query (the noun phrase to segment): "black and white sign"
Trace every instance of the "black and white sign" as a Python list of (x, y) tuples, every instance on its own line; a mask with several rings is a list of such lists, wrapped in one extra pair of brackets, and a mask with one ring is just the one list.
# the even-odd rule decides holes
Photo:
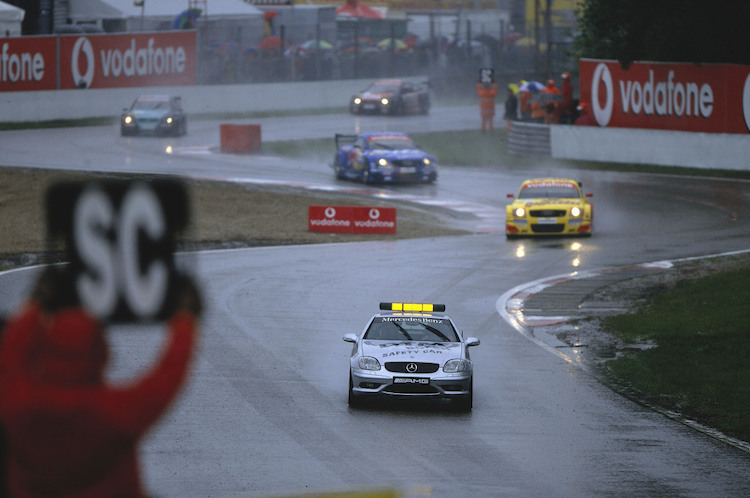
[(494, 68), (479, 68), (479, 83), (483, 85), (490, 85), (495, 82), (494, 72)]
[(69, 257), (72, 285), (81, 304), (101, 319), (120, 322), (127, 321), (155, 320), (167, 317), (174, 303), (174, 289), (177, 275), (173, 256), (176, 234), (187, 226), (188, 218), (187, 192), (182, 184), (172, 180), (153, 181), (121, 181), (54, 185), (48, 190), (46, 202), (49, 236), (63, 237)]

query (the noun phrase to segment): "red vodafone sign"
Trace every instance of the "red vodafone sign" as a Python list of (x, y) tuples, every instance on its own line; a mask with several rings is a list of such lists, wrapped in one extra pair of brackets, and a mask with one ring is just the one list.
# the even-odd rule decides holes
[(56, 89), (56, 36), (44, 36), (42, 37), (0, 38), (0, 91), (17, 91), (50, 90)]
[(617, 61), (585, 60), (580, 61), (580, 101), (589, 103), (596, 121), (600, 126), (719, 133), (748, 133), (750, 129), (750, 66), (728, 65), (708, 65), (665, 63), (634, 63), (627, 69), (623, 69)]
[(133, 33), (118, 35), (77, 35), (60, 37), (60, 89), (87, 88), (105, 88), (139, 86), (190, 85), (196, 82), (196, 37), (194, 31), (177, 31), (161, 33)]
[(397, 226), (396, 219), (396, 208), (389, 207), (339, 206), (308, 206), (308, 231), (334, 233), (365, 234), (395, 234)]

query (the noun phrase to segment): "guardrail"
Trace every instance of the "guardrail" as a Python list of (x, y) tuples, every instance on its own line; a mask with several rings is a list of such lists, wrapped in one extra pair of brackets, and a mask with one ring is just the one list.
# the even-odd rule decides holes
[(509, 153), (513, 155), (542, 155), (551, 156), (550, 126), (542, 124), (519, 121), (512, 121), (510, 131), (508, 137), (508, 143)]

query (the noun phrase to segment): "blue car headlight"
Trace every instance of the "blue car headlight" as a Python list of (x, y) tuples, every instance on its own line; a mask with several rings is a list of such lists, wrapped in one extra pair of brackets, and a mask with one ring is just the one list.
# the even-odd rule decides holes
[(378, 168), (385, 169), (391, 169), (394, 167), (393, 166), (389, 160), (385, 158), (380, 158), (376, 161), (376, 165)]

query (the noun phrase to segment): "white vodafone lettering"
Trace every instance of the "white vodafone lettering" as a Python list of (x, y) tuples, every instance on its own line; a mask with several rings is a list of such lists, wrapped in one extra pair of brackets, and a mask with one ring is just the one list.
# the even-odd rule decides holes
[(142, 273), (138, 242), (139, 230), (143, 230), (151, 240), (160, 240), (165, 236), (167, 227), (159, 202), (153, 191), (142, 186), (130, 189), (123, 200), (118, 233), (120, 260), (122, 260), (124, 296), (132, 311), (138, 316), (149, 317), (158, 313), (166, 297), (168, 288), (169, 270), (163, 260), (154, 260)]
[(76, 204), (74, 214), (74, 242), (76, 250), (86, 270), (77, 277), (76, 288), (82, 303), (95, 315), (105, 317), (112, 316), (116, 310), (121, 296), (136, 316), (150, 318), (156, 315), (164, 305), (169, 285), (169, 269), (163, 260), (155, 259), (144, 269), (139, 248), (139, 234), (144, 233), (150, 240), (159, 241), (166, 235), (167, 228), (162, 209), (154, 192), (144, 186), (134, 186), (125, 194), (118, 214), (106, 193), (98, 187), (90, 187), (83, 191)]
[(118, 298), (115, 261), (107, 237), (107, 232), (114, 222), (114, 209), (107, 195), (99, 189), (91, 188), (84, 191), (75, 207), (73, 236), (76, 249), (87, 270), (79, 276), (76, 282), (77, 292), (83, 304), (95, 315), (104, 316), (111, 314), (116, 307)]
[(44, 59), (41, 53), (33, 53), (25, 52), (19, 53), (9, 52), (10, 46), (8, 43), (3, 43), (0, 58), (0, 82), (7, 82), (16, 83), (22, 81), (41, 81), (44, 76)]
[(154, 38), (149, 38), (146, 47), (137, 48), (135, 39), (130, 40), (129, 47), (124, 51), (113, 49), (100, 51), (100, 58), (103, 76), (116, 78), (122, 75), (127, 77), (185, 73), (187, 56), (184, 47), (180, 46), (156, 47)]
[(670, 70), (666, 81), (654, 81), (654, 71), (649, 69), (649, 79), (642, 84), (637, 81), (623, 80), (619, 82), (621, 100), (623, 112), (628, 113), (661, 116), (688, 116), (709, 118), (713, 110), (714, 96), (711, 86), (706, 83), (700, 86), (695, 82), (674, 82), (674, 71)]

